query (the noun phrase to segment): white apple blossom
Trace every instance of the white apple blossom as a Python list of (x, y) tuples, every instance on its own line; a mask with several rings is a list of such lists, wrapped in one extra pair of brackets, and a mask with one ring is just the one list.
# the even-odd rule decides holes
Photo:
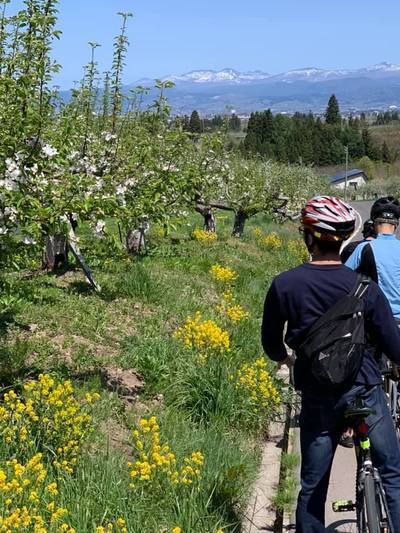
[(99, 220), (96, 225), (95, 230), (96, 235), (100, 237), (104, 236), (105, 222), (101, 220)]
[(34, 239), (27, 236), (24, 236), (22, 240), (23, 244), (30, 246), (38, 244), (36, 243), (38, 242)]
[(116, 190), (116, 194), (119, 196), (121, 196), (125, 194), (127, 190), (127, 186), (123, 184), (121, 184), (117, 186)]
[(15, 222), (17, 218), (17, 210), (13, 207), (5, 207), (4, 210), (4, 216), (8, 218), (10, 221), (11, 222)]
[(94, 190), (100, 191), (101, 190), (105, 187), (105, 181), (101, 178), (97, 180), (95, 186), (94, 185)]
[(103, 135), (106, 142), (110, 142), (116, 139), (117, 138), (115, 134), (113, 134), (110, 132), (103, 132)]
[(42, 151), (45, 156), (51, 159), (51, 158), (55, 157), (58, 153), (57, 149), (48, 144), (46, 144), (42, 147)]

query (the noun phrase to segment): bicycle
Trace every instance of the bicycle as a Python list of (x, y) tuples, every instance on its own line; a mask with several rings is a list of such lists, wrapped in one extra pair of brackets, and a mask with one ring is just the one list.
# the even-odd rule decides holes
[(388, 362), (387, 367), (382, 373), (383, 375), (384, 390), (388, 398), (389, 408), (394, 425), (397, 437), (400, 442), (400, 400), (399, 379), (400, 381), (399, 368), (391, 362)]
[(378, 471), (373, 465), (371, 454), (371, 446), (369, 436), (369, 428), (365, 420), (370, 415), (375, 412), (364, 405), (361, 399), (357, 399), (354, 405), (350, 406), (345, 413), (345, 418), (349, 426), (353, 428), (355, 435), (357, 459), (356, 495), (356, 503), (349, 500), (344, 500), (333, 502), (332, 507), (334, 512), (339, 512), (356, 511), (357, 525), (357, 529), (358, 533), (392, 533), (393, 529), (393, 525), (389, 513), (386, 497), (381, 478)]

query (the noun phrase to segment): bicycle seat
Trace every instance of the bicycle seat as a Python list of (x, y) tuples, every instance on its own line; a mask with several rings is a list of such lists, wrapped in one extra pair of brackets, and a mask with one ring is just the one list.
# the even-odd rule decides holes
[(361, 406), (351, 406), (346, 409), (344, 416), (346, 419), (353, 418), (367, 418), (367, 417), (372, 414), (376, 414), (374, 410), (367, 407)]

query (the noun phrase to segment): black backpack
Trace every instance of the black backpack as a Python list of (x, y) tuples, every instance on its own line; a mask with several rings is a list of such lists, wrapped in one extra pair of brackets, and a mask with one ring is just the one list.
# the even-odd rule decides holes
[(296, 350), (298, 357), (305, 358), (308, 362), (309, 369), (313, 380), (326, 389), (332, 390), (345, 388), (352, 385), (360, 369), (367, 343), (364, 324), (364, 297), (368, 289), (371, 279), (365, 276), (359, 275), (353, 289), (349, 294), (342, 298), (314, 323), (302, 339), (301, 343)]

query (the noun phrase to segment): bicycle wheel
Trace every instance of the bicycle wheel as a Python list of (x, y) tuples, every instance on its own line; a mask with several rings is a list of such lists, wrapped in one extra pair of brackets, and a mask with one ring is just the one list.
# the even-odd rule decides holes
[(400, 392), (397, 382), (396, 384), (396, 398), (394, 412), (394, 418), (396, 434), (399, 441), (400, 439)]
[(364, 516), (366, 517), (365, 531), (369, 533), (381, 533), (380, 525), (382, 513), (381, 510), (380, 505), (378, 505), (378, 500), (377, 489), (375, 481), (372, 474), (366, 474), (364, 481), (364, 500), (365, 512)]

